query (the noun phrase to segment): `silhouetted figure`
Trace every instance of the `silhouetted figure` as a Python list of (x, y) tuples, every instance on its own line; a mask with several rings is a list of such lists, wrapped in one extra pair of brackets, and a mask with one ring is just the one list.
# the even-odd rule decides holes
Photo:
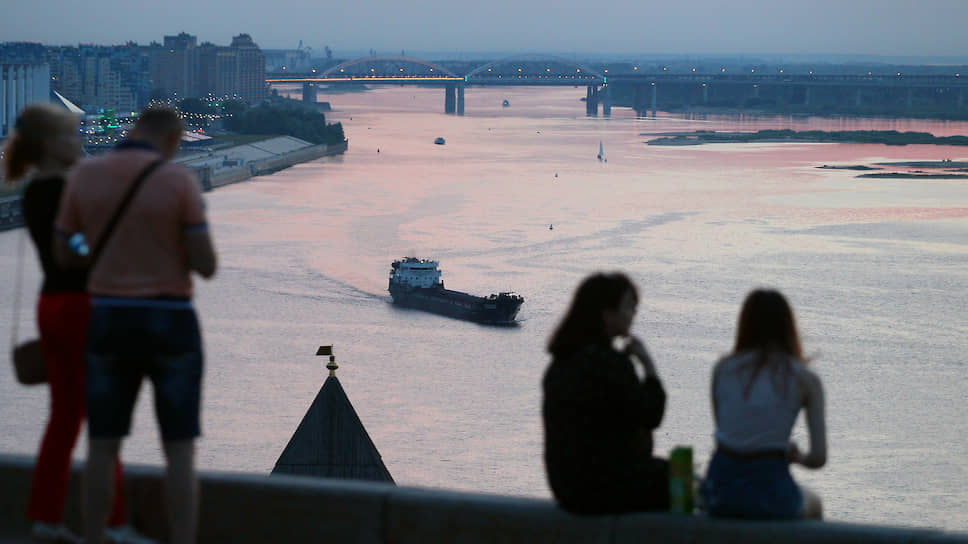
[[(747, 296), (740, 314), (734, 351), (715, 365), (712, 378), (713, 407), (716, 424), (716, 450), (710, 462), (702, 490), (708, 512), (713, 516), (774, 519), (805, 517), (822, 518), (820, 497), (796, 485), (790, 473), (789, 464), (798, 463), (809, 468), (821, 468), (826, 462), (826, 439), (823, 390), (819, 377), (806, 367), (792, 310), (783, 295), (773, 290), (755, 290)], [(809, 452), (804, 454), (790, 439), (792, 428), (801, 409), (805, 408), (810, 444)]]
[(65, 242), (74, 233), (82, 233), (89, 240), (98, 240), (122, 199), (137, 179), (143, 178), (89, 275), (87, 290), (93, 297), (86, 353), (89, 450), (85, 476), (85, 544), (100, 544), (111, 492), (109, 462), (115, 457), (130, 429), (132, 412), (143, 380), (147, 377), (153, 384), (155, 409), (167, 464), (166, 479), (167, 508), (170, 519), (170, 544), (193, 544), (197, 526), (198, 496), (195, 466), (195, 438), (200, 435), (200, 409), (203, 362), (201, 333), (192, 302), (192, 270), (207, 278), (215, 274), (216, 262), (197, 179), (184, 166), (168, 162), (179, 148), (183, 127), (176, 110), (153, 106), (140, 113), (129, 138), (107, 154), (80, 161), (69, 176), (56, 222), (58, 258), (67, 263), (73, 258)]
[[(23, 194), (22, 207), (26, 225), (36, 250), (44, 274), (37, 309), (38, 322), (50, 393), (50, 416), (35, 465), (27, 516), (33, 522), (31, 533), (34, 540), (41, 542), (78, 542), (79, 538), (62, 524), (72, 454), (86, 413), (84, 350), (91, 303), (85, 289), (87, 274), (85, 270), (65, 268), (56, 263), (52, 251), (54, 224), (68, 169), (82, 155), (77, 116), (51, 105), (30, 105), (22, 112), (5, 147), (5, 178), (10, 184), (34, 170)], [(108, 523), (111, 542), (149, 542), (125, 525), (125, 506), (122, 488), (120, 460), (115, 460), (113, 467), (115, 482), (114, 498)]]
[[(593, 274), (581, 283), (566, 315), (550, 340), (548, 347), (553, 359), (543, 379), (543, 416), (545, 435), (545, 461), (548, 479), (555, 498), (561, 507), (574, 513), (598, 514), (668, 509), (668, 462), (652, 456), (652, 431), (660, 425), (664, 412), (666, 396), (653, 363), (642, 342), (629, 333), (636, 312), (638, 297), (635, 287), (624, 274)], [(618, 338), (627, 340), (627, 347), (618, 351), (612, 344)], [(641, 366), (644, 379), (638, 377), (635, 365)]]

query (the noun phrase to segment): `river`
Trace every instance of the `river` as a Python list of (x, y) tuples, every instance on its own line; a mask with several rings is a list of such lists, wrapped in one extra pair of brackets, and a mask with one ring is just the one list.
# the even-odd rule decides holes
[[(443, 90), (385, 86), (363, 93), (319, 94), (335, 108), (328, 118), (344, 123), (349, 151), (205, 195), (222, 266), (215, 280), (197, 283), (197, 301), (204, 329), (207, 364), (200, 468), (268, 473), (326, 377), (324, 357), (313, 357), (318, 345), (334, 344), (341, 382), (397, 484), (549, 497), (543, 471), (539, 383), (548, 360), (543, 347), (581, 277), (595, 270), (625, 270), (638, 283), (642, 298), (633, 329), (647, 343), (669, 392), (667, 415), (656, 435), (656, 451), (664, 455), (679, 443), (693, 445), (698, 469), (704, 470), (713, 444), (708, 381), (712, 363), (731, 348), (739, 306), (747, 292), (758, 285), (780, 288), (793, 303), (805, 349), (826, 387), (830, 452), (828, 465), (818, 472), (794, 468), (796, 478), (822, 495), (829, 520), (966, 529), (968, 522), (966, 392), (968, 388), (968, 322), (964, 308), (968, 283), (968, 184), (964, 181), (859, 179), (855, 172), (815, 167), (906, 160), (968, 159), (968, 149), (952, 147), (809, 143), (718, 144), (686, 147), (645, 146), (651, 132), (777, 128), (832, 130), (917, 130), (943, 135), (968, 134), (967, 123), (916, 120), (660, 115), (637, 119), (629, 109), (613, 108), (611, 118), (585, 118), (582, 89), (469, 88), (464, 117), (443, 115)], [(518, 328), (493, 328), (392, 307), (385, 289), (390, 262), (407, 254), (439, 259), (448, 288), (482, 294), (513, 289), (525, 297)], [(45, 417), (46, 391), (16, 386), (10, 373), (0, 373), (0, 452), (34, 453)], [(125, 444), (124, 459), (134, 462), (162, 462), (148, 393), (139, 400), (133, 435)], [(15, 270), (19, 232), (0, 233), (0, 260), (7, 271)], [(27, 259), (28, 299), (39, 278), (32, 256)], [(34, 334), (30, 309), (21, 315), (21, 334)], [(5, 289), (0, 304), (11, 309), (12, 289)], [(0, 314), (0, 328), (10, 330), (10, 311)], [(596, 161), (600, 141), (608, 161)], [(796, 437), (805, 445), (802, 417)]]

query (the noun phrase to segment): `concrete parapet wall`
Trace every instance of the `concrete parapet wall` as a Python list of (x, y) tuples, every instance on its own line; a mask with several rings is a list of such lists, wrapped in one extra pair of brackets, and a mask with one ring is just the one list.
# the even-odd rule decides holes
[[(663, 513), (584, 517), (570, 515), (557, 508), (553, 501), (392, 486), (388, 484), (298, 477), (204, 472), (201, 476), (201, 504), (199, 542), (263, 543), (268, 542), (353, 542), (363, 544), (425, 544), (429, 542), (494, 543), (572, 543), (628, 544), (650, 542), (703, 544), (708, 543), (785, 543), (968, 544), (968, 535), (941, 531), (825, 522), (766, 522), (721, 520), (700, 516), (682, 516)], [(26, 456), (0, 455), (0, 541), (9, 542), (27, 541), (28, 522), (24, 519), (34, 459)], [(161, 467), (126, 466), (125, 483), (130, 522), (147, 535), (162, 539), (166, 534)], [(80, 530), (79, 465), (75, 463), (65, 518), (69, 525)]]

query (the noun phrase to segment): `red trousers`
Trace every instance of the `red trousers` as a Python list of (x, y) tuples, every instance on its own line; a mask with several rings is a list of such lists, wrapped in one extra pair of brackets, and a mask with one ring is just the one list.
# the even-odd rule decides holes
[[(38, 323), (51, 394), (50, 417), (35, 466), (27, 516), (29, 520), (51, 523), (61, 523), (67, 491), (72, 452), (77, 440), (86, 413), (85, 372), (84, 356), (90, 309), (89, 296), (84, 293), (53, 293), (41, 295), (38, 305)], [(108, 526), (118, 526), (125, 524), (125, 510), (120, 459), (115, 468), (114, 500)]]

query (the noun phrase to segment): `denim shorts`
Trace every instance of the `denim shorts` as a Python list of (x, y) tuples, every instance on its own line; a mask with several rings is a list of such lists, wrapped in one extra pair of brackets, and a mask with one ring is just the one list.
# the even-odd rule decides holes
[(790, 519), (800, 517), (803, 509), (802, 493), (790, 474), (788, 461), (781, 456), (771, 458), (745, 459), (717, 452), (711, 460), (701, 490), (707, 511), (711, 516), (756, 519)]
[(189, 301), (179, 301), (166, 304), (156, 304), (128, 299), (109, 299), (93, 298), (86, 355), (88, 428), (91, 438), (119, 438), (129, 434), (134, 406), (144, 377), (150, 379), (154, 390), (155, 411), (164, 441), (186, 440), (200, 436), (200, 405), (203, 358), (199, 323)]

